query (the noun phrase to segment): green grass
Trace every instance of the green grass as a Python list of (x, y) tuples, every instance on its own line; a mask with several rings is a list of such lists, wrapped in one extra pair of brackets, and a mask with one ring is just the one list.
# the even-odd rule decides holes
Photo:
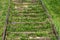
[(2, 36), (3, 32), (6, 19), (6, 16), (8, 4), (8, 0), (0, 0), (0, 40), (2, 40)]
[[(51, 33), (53, 31), (51, 30), (51, 24), (49, 23), (49, 21), (46, 21), (48, 17), (47, 16), (44, 12), (43, 8), (41, 7), (40, 2), (36, 2), (36, 3), (39, 3), (36, 5), (31, 4), (31, 5), (28, 5), (28, 8), (25, 8), (23, 7), (25, 9), (22, 11), (20, 10), (20, 11), (19, 10), (16, 10), (14, 8), (15, 7), (15, 4), (13, 2), (11, 2), (11, 10), (10, 10), (9, 23), (7, 28), (7, 32), (8, 32), (6, 37), (11, 38), (10, 40), (11, 40), (18, 37), (24, 37), (21, 40), (26, 40), (24, 38), (28, 38), (28, 36), (33, 36), (34, 38), (35, 36), (43, 37), (43, 36), (46, 37), (46, 36), (52, 37), (51, 39), (53, 40), (56, 40), (54, 34)], [(6, 21), (6, 14), (8, 10), (8, 0), (2, 0), (0, 1), (0, 7), (1, 9), (0, 9), (1, 11), (0, 12), (1, 12), (1, 15), (0, 15), (0, 27), (1, 29), (0, 29), (0, 35), (2, 35), (3, 29), (4, 29), (5, 21)], [(34, 23), (34, 24), (28, 24), (26, 23), (26, 24), (22, 24), (22, 23), (21, 24), (18, 23), (18, 24), (16, 24), (11, 22), (43, 22), (46, 21), (44, 24), (38, 24), (38, 23)], [(54, 14), (53, 10), (51, 11), (49, 10), (49, 12), (53, 12), (53, 14), (51, 13), (53, 16), (52, 17), (53, 17), (53, 21), (54, 21), (54, 23), (56, 24), (56, 26), (58, 26), (59, 27), (59, 25), (57, 25), (59, 22), (55, 21), (58, 20), (56, 18), (57, 15)], [(37, 32), (33, 34), (33, 33), (32, 34), (28, 34), (26, 35), (26, 34), (23, 34), (21, 33), (21, 34), (13, 34), (13, 33), (12, 34), (10, 32), (26, 32), (27, 30), (28, 32)], [(24, 14), (33, 14), (29, 12), (33, 12), (34, 14), (39, 14), (38, 16), (35, 16), (35, 15), (29, 15), (29, 16), (24, 15)], [(37, 20), (34, 20), (34, 19), (27, 19), (27, 18), (39, 18)], [(25, 0), (25, 2), (29, 3), (29, 2), (27, 2), (28, 0)], [(20, 4), (18, 6), (24, 6)], [(0, 36), (0, 40), (2, 40), (1, 36)], [(49, 7), (50, 5), (46, 4)], [(47, 0), (46, 1), (44, 0), (45, 3)], [(20, 14), (23, 14), (23, 15), (20, 15)], [(11, 25), (10, 23), (12, 23)], [(19, 12), (22, 12), (22, 13)], [(20, 18), (21, 18), (21, 21)], [(50, 2), (50, 1), (49, 1)], [(17, 5), (16, 5), (17, 6)], [(29, 9), (30, 8), (30, 9)], [(34, 12), (35, 12), (35, 13)], [(55, 15), (55, 16), (54, 16)], [(25, 18), (25, 19), (24, 18)], [(24, 19), (24, 20), (23, 19)], [(56, 22), (57, 22), (57, 23)], [(28, 40), (28, 39), (27, 40)]]
[[(49, 17), (45, 13), (44, 9), (42, 7), (40, 3), (40, 2), (37, 3), (36, 1), (36, 3), (37, 5), (35, 5), (33, 6), (33, 4), (32, 3), (30, 5), (28, 5), (28, 7), (26, 8), (23, 7), (23, 4), (22, 7), (24, 8), (22, 11), (17, 9), (17, 10), (14, 10), (15, 9), (15, 6), (17, 6), (17, 5), (16, 5), (13, 2), (11, 2), (11, 11), (10, 11), (9, 22), (13, 24), (10, 24), (8, 25), (7, 32), (11, 33), (10, 32), (37, 32), (34, 34), (34, 33), (28, 34), (27, 35), (22, 33), (20, 34), (8, 34), (7, 37), (11, 38), (12, 39), (12, 38), (16, 38), (16, 37), (28, 38), (29, 36), (32, 36), (32, 37), (37, 37), (38, 35), (39, 37), (47, 37), (48, 36), (48, 37), (52, 37), (52, 40), (53, 40), (54, 37), (54, 40), (55, 40), (55, 37), (54, 34), (51, 33), (52, 32), (51, 25), (49, 22), (47, 18)], [(18, 23), (18, 24), (16, 24), (11, 22), (45, 22), (45, 23), (42, 24), (38, 24), (38, 23)], [(35, 16), (35, 15), (30, 15), (28, 16), (28, 15), (24, 15), (24, 14), (32, 14), (32, 11), (34, 14), (40, 14), (38, 16)], [(37, 20), (32, 19), (32, 18), (39, 18)], [(21, 6), (21, 4), (18, 5), (18, 6)], [(31, 18), (31, 19), (27, 19), (27, 18)], [(20, 15), (20, 14), (23, 14), (23, 15)], [(29, 3), (28, 1), (27, 3)], [(20, 19), (21, 18), (21, 20)], [(24, 18), (26, 18), (24, 19)], [(46, 33), (46, 32), (48, 32)], [(46, 21), (46, 22), (45, 21)], [(50, 33), (50, 34), (49, 33)], [(21, 40), (22, 40), (22, 39)], [(24, 39), (23, 40), (24, 40)]]
[(47, 1), (49, 0), (44, 0), (45, 4), (46, 4), (47, 8), (48, 9), (50, 14), (51, 14), (53, 20), (57, 30), (60, 36), (60, 0), (51, 0)]

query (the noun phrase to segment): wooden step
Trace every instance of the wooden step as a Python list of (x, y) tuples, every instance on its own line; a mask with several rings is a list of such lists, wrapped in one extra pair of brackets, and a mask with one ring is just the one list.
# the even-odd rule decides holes
[(23, 39), (28, 40), (51, 40), (51, 38), (49, 37), (34, 37), (24, 38), (20, 37), (16, 38), (8, 38), (8, 37), (5, 39), (12, 40), (10, 39), (15, 40), (19, 40)]
[[(16, 5), (14, 9), (19, 11), (22, 10), (20, 11), (25, 10), (29, 11), (28, 10), (35, 12), (33, 11), (36, 11), (36, 8), (35, 10), (33, 9), (32, 11), (32, 8), (28, 8), (28, 5), (23, 5), (25, 6), (22, 6), (18, 7)], [(40, 11), (44, 11), (40, 6), (40, 10), (38, 9)]]
[(38, 5), (38, 3), (18, 3), (14, 2), (15, 5)]
[(13, 2), (22, 3), (26, 2), (35, 3), (39, 1), (37, 0), (29, 0), (31, 1), (24, 0), (26, 1), (22, 0), (12, 0)]
[[(26, 20), (27, 21), (27, 20), (42, 20), (40, 18), (23, 17), (24, 18), (20, 17), (20, 18), (17, 17), (15, 18), (14, 16), (12, 20)], [(28, 19), (26, 20), (26, 19)]]
[(13, 22), (10, 24), (45, 24), (45, 22)]
[[(22, 15), (27, 16), (32, 16), (30, 15), (35, 16), (40, 16), (42, 14), (16, 14), (18, 16), (24, 16)], [(14, 14), (11, 16), (15, 16), (15, 14)]]
[(8, 32), (6, 33), (17, 34), (31, 34), (34, 33), (32, 34), (39, 33), (50, 33), (47, 31), (44, 31), (40, 32)]

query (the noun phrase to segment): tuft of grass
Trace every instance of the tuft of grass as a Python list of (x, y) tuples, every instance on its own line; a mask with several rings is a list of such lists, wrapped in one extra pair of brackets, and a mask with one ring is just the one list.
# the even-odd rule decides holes
[(48, 0), (50, 1), (46, 0), (43, 0), (46, 5), (47, 9), (48, 9), (50, 14), (52, 17), (54, 23), (59, 34), (60, 36), (60, 7), (59, 9), (60, 5), (60, 0)]

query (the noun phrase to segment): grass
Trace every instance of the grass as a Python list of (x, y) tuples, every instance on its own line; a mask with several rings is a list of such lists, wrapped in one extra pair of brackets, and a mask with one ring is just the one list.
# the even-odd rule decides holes
[[(17, 38), (17, 37), (24, 37), (21, 40), (26, 40), (24, 38), (26, 38), (26, 37), (28, 38), (28, 36), (33, 36), (33, 37), (36, 37), (36, 36), (43, 37), (43, 36), (46, 37), (49, 36), (52, 37), (52, 40), (55, 40), (55, 37), (54, 34), (51, 33), (52, 32), (51, 27), (49, 21), (46, 21), (46, 20), (49, 20), (47, 19), (48, 18), (47, 15), (45, 13), (42, 7), (41, 7), (41, 5), (39, 4), (40, 2), (38, 2), (38, 4), (33, 6), (33, 4), (30, 5), (27, 5), (27, 7), (23, 7), (24, 5), (19, 4), (19, 5), (16, 5), (13, 2), (11, 2), (11, 10), (10, 9), (9, 24), (8, 23), (7, 32), (9, 32), (7, 33), (7, 36), (5, 36), (12, 39)], [(2, 0), (0, 1), (0, 7), (1, 9), (0, 10), (1, 10), (0, 20), (1, 22), (0, 22), (0, 27), (1, 28), (0, 31), (1, 32), (0, 35), (2, 35), (3, 29), (4, 29), (5, 21), (6, 21), (6, 14), (8, 10), (7, 8), (8, 8), (8, 0)], [(30, 24), (29, 23), (27, 24), (27, 23), (22, 23), (20, 24), (18, 23), (18, 24), (12, 23), (12, 22), (45, 22), (44, 24), (32, 23)], [(27, 32), (28, 31), (28, 32), (37, 32), (33, 34), (34, 33), (28, 34), (27, 35), (22, 33), (20, 34), (14, 34), (14, 33), (11, 34), (10, 32)], [(19, 7), (22, 6), (23, 8), (24, 8), (24, 10), (22, 9), (22, 11), (19, 8), (18, 9), (15, 9), (15, 6), (17, 6), (18, 7), (19, 6)], [(24, 14), (32, 14), (33, 11), (33, 14), (40, 14), (38, 16), (35, 16), (35, 15), (29, 15), (29, 16), (25, 15)], [(55, 21), (54, 23), (56, 23), (56, 27), (58, 23), (57, 21), (55, 21), (56, 19), (55, 19), (55, 16), (53, 16), (53, 19)], [(35, 20), (35, 19), (32, 19), (32, 18), (39, 18)], [(0, 37), (0, 40), (2, 40), (2, 38)], [(27, 19), (27, 18), (31, 18), (31, 19)], [(28, 0), (25, 0), (25, 1), (28, 1)], [(46, 5), (51, 6), (47, 4)], [(49, 12), (52, 12), (49, 10)], [(44, 2), (46, 2), (45, 0)], [(27, 2), (28, 4), (29, 2)], [(54, 13), (53, 10), (52, 11)], [(22, 16), (21, 14), (23, 14)], [(3, 2), (3, 1), (5, 1)], [(29, 8), (31, 8), (29, 9)], [(23, 19), (25, 19), (23, 20)], [(37, 2), (36, 2), (37, 3)], [(31, 12), (31, 13), (30, 12)], [(55, 14), (54, 14), (55, 15)], [(21, 20), (20, 20), (21, 19)], [(46, 21), (46, 22), (45, 22)], [(56, 22), (57, 22), (57, 23)], [(12, 24), (11, 24), (12, 23)]]
[(60, 8), (58, 7), (60, 7), (59, 3), (60, 5), (60, 0), (51, 0), (47, 1), (49, 0), (44, 0), (45, 4), (46, 4), (47, 8), (48, 9), (50, 14), (51, 14), (53, 20), (57, 30), (60, 36)]
[(0, 0), (0, 40), (2, 40), (2, 36), (5, 23), (5, 22), (6, 18), (5, 20), (7, 11), (8, 4), (8, 0)]
[[(29, 36), (32, 36), (32, 37), (37, 37), (38, 35), (39, 37), (47, 37), (48, 36), (48, 37), (52, 37), (52, 40), (53, 40), (53, 38), (55, 38), (54, 34), (51, 33), (53, 31), (51, 30), (51, 24), (49, 22), (47, 18), (48, 18), (47, 15), (45, 14), (45, 11), (43, 9), (41, 5), (40, 2), (37, 3), (36, 1), (37, 5), (35, 5), (33, 6), (33, 4), (32, 3), (30, 5), (26, 5), (29, 7), (25, 8), (23, 4), (22, 7), (23, 9), (20, 8), (19, 9), (17, 8), (17, 9), (15, 9), (15, 6), (17, 7), (21, 6), (21, 4), (18, 5), (18, 6), (13, 3), (13, 2), (11, 2), (11, 11), (10, 11), (10, 16), (9, 16), (10, 18), (9, 19), (10, 24), (8, 25), (7, 32), (11, 33), (10, 32), (36, 32), (36, 33), (27, 34), (27, 35), (23, 33), (22, 34), (8, 34), (7, 37), (10, 37), (11, 39), (16, 37), (22, 37), (23, 38), (24, 37), (24, 38), (28, 38)], [(46, 23), (38, 24), (38, 23), (31, 23), (31, 22), (45, 22)], [(32, 15), (33, 12), (34, 14), (40, 14), (38, 16)], [(16, 25), (15, 22), (25, 22), (25, 23), (17, 23)], [(35, 20), (33, 19), (32, 18), (39, 18)], [(28, 16), (28, 15), (25, 15), (25, 14), (32, 14)], [(31, 18), (31, 19), (27, 19), (27, 18)], [(30, 22), (30, 23), (26, 23), (26, 22)], [(23, 14), (22, 16), (21, 14)], [(50, 32), (51, 34), (49, 34)], [(23, 10), (21, 11), (21, 10)], [(23, 40), (25, 40), (23, 39)], [(29, 40), (27, 39), (27, 40)], [(54, 39), (54, 40), (56, 40)], [(27, 3), (28, 3), (28, 2)], [(14, 9), (15, 9), (15, 10)], [(24, 18), (25, 18), (25, 19)], [(45, 21), (46, 21), (46, 22)], [(13, 22), (13, 23), (12, 22)], [(12, 24), (11, 23), (12, 23)], [(22, 39), (21, 40), (22, 40)]]

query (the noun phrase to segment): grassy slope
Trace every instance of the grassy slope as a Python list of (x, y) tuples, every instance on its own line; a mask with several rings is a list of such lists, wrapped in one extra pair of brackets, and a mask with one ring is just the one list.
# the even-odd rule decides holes
[[(13, 24), (9, 25), (9, 27), (7, 29), (10, 32), (24, 32), (24, 31), (27, 32), (27, 31), (31, 31), (31, 32), (34, 31), (34, 32), (39, 32), (40, 31), (40, 33), (37, 34), (37, 33), (34, 34), (31, 34), (30, 35), (28, 34), (26, 35), (26, 34), (19, 34), (19, 36), (18, 37), (20, 36), (23, 37), (23, 39), (26, 38), (27, 36), (31, 36), (31, 35), (34, 36), (35, 35), (35, 36), (39, 36), (40, 37), (40, 36), (43, 37), (43, 36), (45, 37), (49, 35), (47, 33), (45, 33), (46, 31), (45, 30), (46, 30), (50, 32), (52, 30), (50, 29), (50, 26), (49, 26), (50, 24), (49, 23), (44, 24), (43, 25), (41, 24), (41, 27), (40, 28), (38, 26), (39, 26), (38, 24), (35, 25), (35, 24), (20, 24), (18, 23), (18, 24), (15, 24), (13, 25)], [(29, 20), (29, 19), (25, 19), (25, 20), (23, 20), (24, 17), (28, 17), (28, 16), (21, 16), (21, 15), (18, 15), (18, 14), (21, 14), (21, 13), (19, 13), (20, 12), (20, 10), (14, 10), (14, 12), (13, 12), (13, 8), (15, 8), (14, 4), (11, 4), (11, 13), (10, 13), (11, 15), (10, 16), (11, 17), (10, 20), (9, 20), (10, 22), (37, 22), (37, 20), (33, 20), (33, 19), (31, 19)], [(27, 14), (27, 11), (29, 14), (32, 14), (28, 12), (29, 10), (32, 10), (30, 12), (33, 12), (33, 9), (35, 12), (39, 12), (38, 14), (40, 14), (41, 16), (37, 16), (37, 17), (40, 17), (40, 19), (38, 19), (38, 22), (42, 22), (45, 21), (47, 17), (46, 16), (43, 9), (42, 8), (40, 8), (40, 4), (37, 5), (35, 5), (32, 7), (32, 5), (29, 5), (28, 8), (25, 9), (24, 11), (22, 11), (22, 14), (25, 14), (26, 13)], [(12, 39), (12, 38), (15, 38), (18, 35), (12, 34), (11, 33), (7, 35), (7, 36)], [(35, 16), (30, 16), (30, 17), (35, 18)], [(19, 20), (19, 18), (22, 18), (22, 20)], [(41, 33), (41, 32), (45, 31), (44, 33)], [(32, 8), (32, 9), (28, 9), (28, 8)], [(14, 16), (12, 16), (12, 14), (14, 14)], [(52, 36), (52, 34), (50, 34), (50, 36)], [(19, 5), (19, 7), (21, 6)], [(25, 13), (23, 13), (23, 12), (25, 12)], [(49, 29), (51, 30), (49, 31)], [(40, 10), (40, 11), (37, 10)], [(40, 11), (42, 11), (40, 12)], [(42, 18), (42, 17), (44, 17)], [(19, 27), (19, 26), (21, 26)], [(16, 27), (14, 28), (14, 27)], [(38, 31), (38, 30), (40, 30)], [(17, 6), (17, 5), (16, 5)], [(39, 6), (38, 5), (39, 5)], [(17, 14), (17, 15), (16, 14)], [(43, 14), (44, 14), (44, 15)], [(40, 20), (41, 19), (41, 20)], [(37, 26), (37, 27), (36, 27)], [(29, 27), (29, 28), (28, 28)], [(39, 29), (38, 28), (39, 28)], [(48, 30), (47, 30), (48, 29)], [(52, 38), (53, 38), (53, 37)], [(53, 39), (52, 40), (53, 40)]]
[[(3, 40), (1, 39), (3, 31), (4, 27), (3, 29), (5, 22), (6, 15), (8, 4), (8, 2), (5, 2), (9, 0), (0, 0), (0, 40)], [(5, 4), (6, 4), (6, 5), (5, 6)]]
[[(48, 0), (44, 0), (45, 3), (46, 3), (47, 7), (48, 8), (50, 13), (51, 13), (53, 20), (55, 24), (57, 29), (59, 28), (60, 25), (60, 22), (59, 21), (60, 21), (60, 19), (59, 20), (60, 16), (59, 16), (60, 14), (59, 14), (60, 12), (59, 12), (60, 8), (59, 8), (59, 3), (60, 1), (59, 0), (55, 0), (55, 1), (51, 0), (49, 2)], [(5, 2), (9, 0), (0, 0), (0, 38), (3, 31), (3, 27), (5, 22), (6, 12), (7, 11), (8, 3)], [(51, 1), (52, 1), (52, 4), (51, 4)], [(5, 4), (7, 4), (6, 6)], [(4, 1), (4, 2), (3, 2)], [(48, 1), (48, 2), (47, 1)], [(3, 10), (3, 11), (2, 11)], [(1, 39), (0, 40), (1, 40)]]
[(60, 7), (59, 9), (60, 5), (60, 0), (51, 0), (47, 1), (49, 0), (44, 0), (45, 3), (49, 11), (49, 12), (52, 16), (52, 18), (58, 31), (60, 35), (60, 28), (59, 30), (60, 26)]

